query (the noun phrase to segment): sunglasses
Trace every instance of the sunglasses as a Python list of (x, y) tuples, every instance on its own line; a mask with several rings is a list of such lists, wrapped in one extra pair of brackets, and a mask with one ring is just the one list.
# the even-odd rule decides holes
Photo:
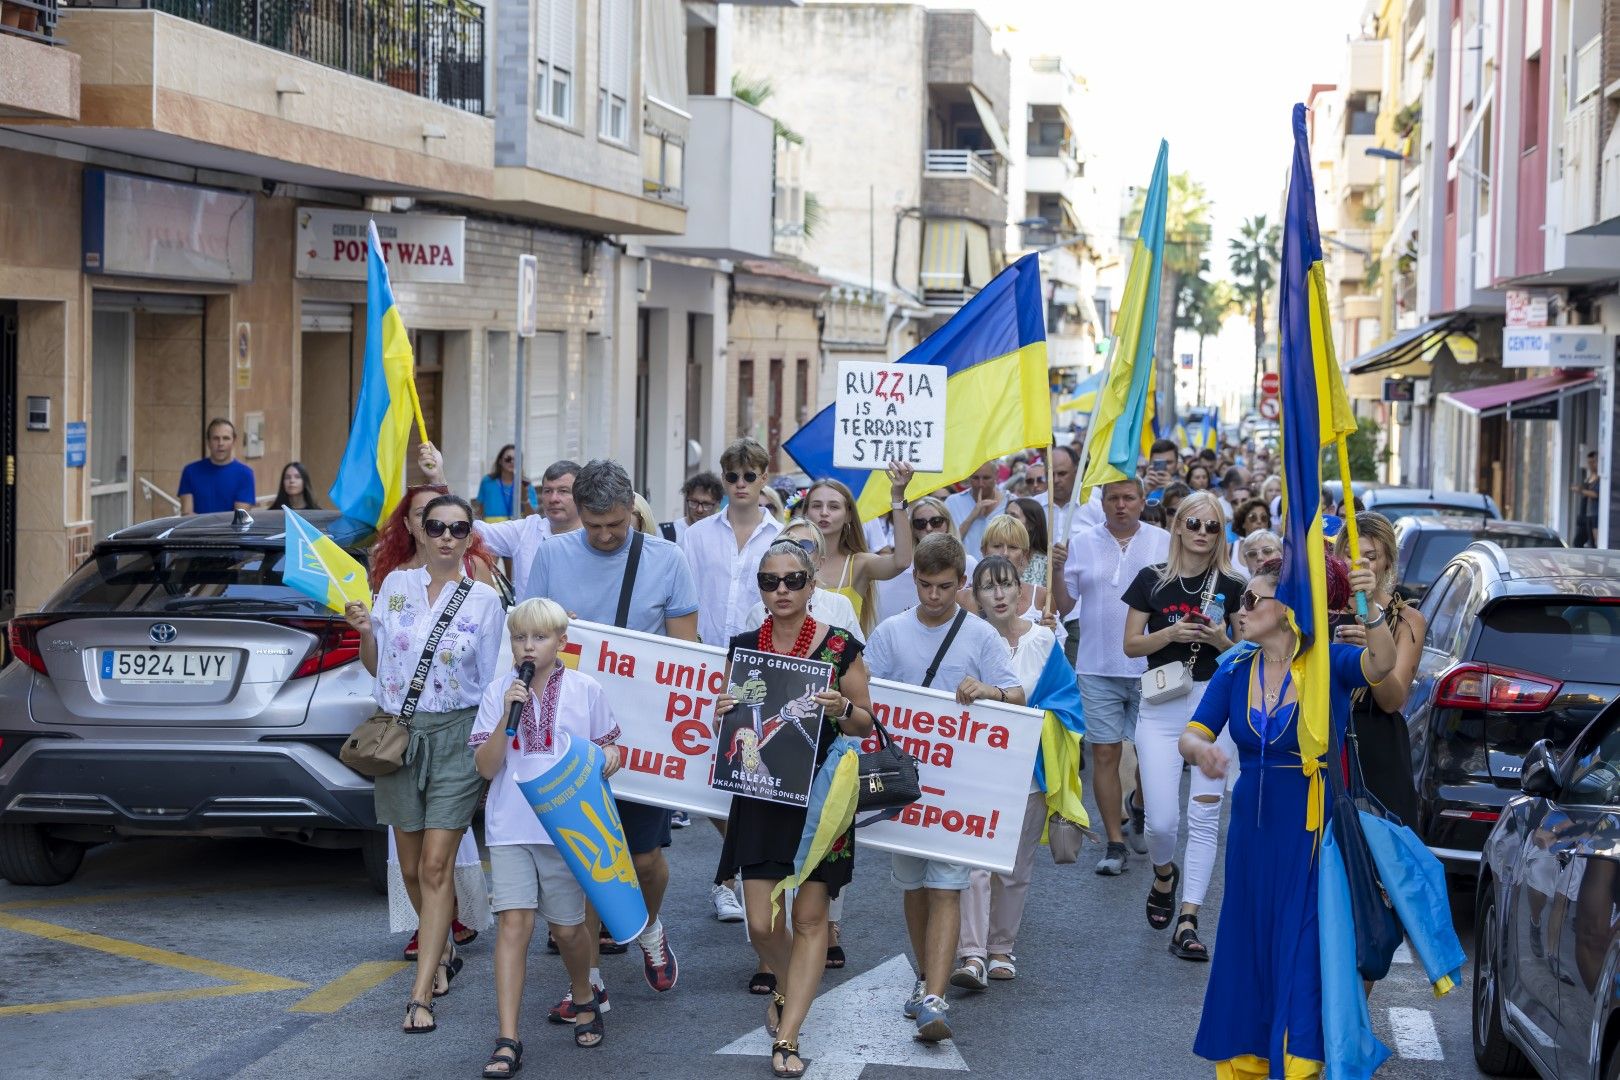
[(729, 471), (724, 474), (724, 479), (727, 484), (735, 484), (741, 479), (750, 484), (756, 482), (759, 477), (758, 473), (751, 471), (745, 472), (740, 474), (733, 471)]
[(1207, 535), (1215, 535), (1223, 531), (1224, 526), (1219, 520), (1204, 521), (1198, 518), (1189, 518), (1184, 521), (1184, 525), (1187, 530), (1195, 533), (1201, 531)]
[(1277, 599), (1273, 596), (1261, 596), (1256, 594), (1251, 590), (1245, 590), (1240, 599), (1240, 605), (1242, 610), (1247, 612), (1252, 611), (1263, 601)]
[(448, 532), (453, 539), (458, 540), (466, 539), (472, 531), (472, 525), (470, 521), (462, 520), (454, 522), (448, 522), (438, 519), (427, 519), (424, 523), (424, 531), (429, 538), (439, 538)]
[(801, 538), (791, 538), (786, 542), (793, 543), (808, 554), (815, 555), (819, 553), (819, 545), (816, 540), (808, 537)]
[(757, 574), (757, 582), (759, 589), (763, 592), (775, 592), (779, 586), (785, 584), (789, 591), (796, 592), (804, 590), (809, 583), (809, 574), (805, 571), (796, 571), (783, 575), (763, 573)]
[(500, 460), (502, 464), (514, 464), (515, 458), (511, 455), (505, 455)]
[(943, 516), (936, 515), (928, 518), (912, 518), (912, 526), (915, 531), (927, 531), (944, 527), (948, 520)]

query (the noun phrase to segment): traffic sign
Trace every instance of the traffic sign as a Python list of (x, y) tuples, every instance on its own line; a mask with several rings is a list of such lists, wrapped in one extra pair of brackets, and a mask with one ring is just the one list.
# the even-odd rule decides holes
[(525, 254), (519, 256), (518, 269), (517, 327), (520, 337), (532, 337), (537, 333), (538, 311), (538, 261), (536, 256)]
[(1260, 387), (1263, 394), (1269, 397), (1274, 397), (1278, 395), (1280, 390), (1280, 376), (1278, 372), (1272, 371), (1262, 372)]
[(1280, 413), (1280, 401), (1274, 397), (1264, 397), (1259, 403), (1258, 410), (1261, 418), (1270, 421), (1278, 420)]

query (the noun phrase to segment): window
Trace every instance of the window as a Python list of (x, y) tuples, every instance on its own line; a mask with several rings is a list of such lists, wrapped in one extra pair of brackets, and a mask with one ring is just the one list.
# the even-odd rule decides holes
[(621, 143), (629, 143), (629, 126), (630, 70), (632, 46), (632, 0), (600, 0), (600, 29), (598, 115), (598, 133), (601, 138)]
[[(267, 604), (293, 615), (327, 613), (324, 606), (282, 583), (283, 548), (222, 547), (181, 550), (154, 546), (112, 551), (103, 550), (80, 567), (44, 606), (49, 612), (178, 612), (228, 609), (230, 601), (241, 601), (244, 605)], [(366, 552), (350, 550), (350, 554), (364, 565)]]
[(1572, 762), (1566, 766), (1569, 776), (1561, 796), (1562, 802), (1580, 805), (1620, 806), (1620, 716), (1610, 709), (1606, 724), (1602, 718), (1583, 734), (1572, 749)]
[(1457, 646), (1470, 630), (1473, 621), (1464, 617), (1472, 590), (1473, 578), (1465, 563), (1450, 571), (1445, 579), (1449, 582), (1435, 607), (1424, 604), (1424, 613), (1430, 619), (1426, 645), (1445, 653), (1454, 654)]
[(1539, 141), (1539, 123), (1542, 109), (1541, 58), (1538, 56), (1525, 62), (1523, 73), (1521, 116), (1521, 152), (1530, 152), (1537, 148)]
[(754, 427), (754, 361), (750, 359), (743, 359), (738, 362), (737, 433), (740, 436), (752, 435)]
[(1471, 659), (1563, 680), (1586, 681), (1610, 663), (1620, 647), (1620, 606), (1597, 599), (1578, 596), (1505, 601), (1490, 607), (1483, 617), (1481, 634)]
[(577, 41), (575, 18), (576, 0), (537, 0), (535, 12), (538, 67), (536, 110), (538, 116), (571, 125), (575, 122), (573, 77), (576, 65)]

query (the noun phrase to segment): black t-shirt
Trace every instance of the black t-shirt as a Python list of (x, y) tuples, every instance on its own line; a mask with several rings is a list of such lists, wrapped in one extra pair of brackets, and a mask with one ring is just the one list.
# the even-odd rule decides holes
[[(1152, 633), (1174, 625), (1187, 615), (1201, 610), (1203, 593), (1208, 573), (1177, 579), (1161, 584), (1159, 579), (1160, 565), (1143, 568), (1121, 597), (1131, 609), (1148, 613), (1147, 632)], [(1239, 578), (1217, 572), (1211, 595), (1220, 595), (1228, 615), (1235, 611), (1246, 586)], [(1173, 642), (1148, 657), (1150, 669), (1175, 662), (1186, 662), (1193, 657), (1193, 644)], [(1219, 650), (1205, 645), (1199, 647), (1193, 670), (1193, 680), (1200, 682), (1210, 680), (1215, 670)]]

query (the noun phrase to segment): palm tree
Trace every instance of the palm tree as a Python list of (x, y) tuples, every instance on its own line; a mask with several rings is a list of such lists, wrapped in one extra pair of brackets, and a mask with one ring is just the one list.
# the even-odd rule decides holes
[(1218, 333), (1226, 317), (1235, 305), (1233, 285), (1224, 280), (1212, 281), (1206, 276), (1210, 269), (1208, 259), (1203, 259), (1197, 275), (1184, 278), (1178, 298), (1176, 328), (1190, 330), (1198, 337), (1197, 370), (1198, 403), (1206, 406), (1203, 364), (1204, 339)]
[[(1211, 206), (1204, 186), (1185, 172), (1170, 175), (1167, 196), (1163, 270), (1161, 278), (1160, 301), (1155, 338), (1155, 352), (1161, 408), (1158, 415), (1172, 419), (1177, 416), (1173, 343), (1178, 305), (1183, 279), (1199, 272), (1210, 238), (1209, 212)], [(1138, 192), (1129, 220), (1128, 232), (1133, 235), (1139, 231), (1146, 189)]]
[(1268, 224), (1266, 215), (1260, 214), (1243, 222), (1239, 236), (1229, 241), (1229, 264), (1237, 285), (1237, 297), (1243, 308), (1252, 315), (1254, 328), (1255, 358), (1253, 396), (1257, 403), (1260, 377), (1263, 364), (1262, 354), (1265, 337), (1265, 306), (1266, 296), (1275, 283), (1280, 259), (1281, 227), (1277, 224)]

